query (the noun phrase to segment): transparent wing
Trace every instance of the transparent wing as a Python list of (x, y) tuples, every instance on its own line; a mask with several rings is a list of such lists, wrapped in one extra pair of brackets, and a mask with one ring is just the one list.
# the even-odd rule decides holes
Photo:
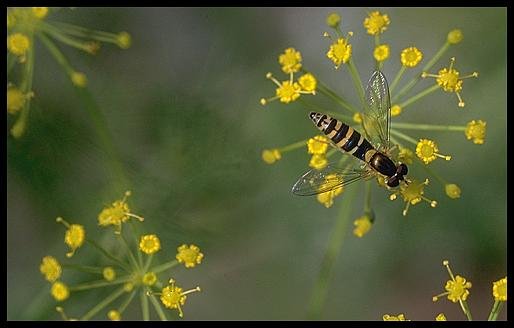
[(389, 149), (390, 125), (390, 121), (391, 109), (389, 89), (387, 81), (385, 77), (381, 71), (374, 71), (366, 87), (364, 112), (362, 116), (364, 129), (370, 141), (380, 150), (384, 149)]
[(330, 164), (322, 170), (312, 169), (301, 176), (294, 185), (292, 189), (293, 194), (301, 196), (310, 196), (330, 191), (335, 189), (363, 179), (367, 179), (372, 177), (375, 175), (373, 170), (369, 169), (360, 169), (347, 167), (345, 168), (338, 168)]

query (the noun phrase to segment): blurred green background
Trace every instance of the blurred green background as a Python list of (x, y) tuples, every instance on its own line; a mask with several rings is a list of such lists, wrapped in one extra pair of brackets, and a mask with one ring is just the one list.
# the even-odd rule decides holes
[[(107, 45), (94, 57), (61, 46), (75, 68), (87, 74), (91, 92), (103, 112), (131, 184), (130, 209), (146, 218), (140, 230), (159, 234), (163, 247), (156, 260), (163, 262), (175, 256), (176, 247), (183, 243), (197, 243), (205, 255), (203, 263), (193, 270), (179, 266), (170, 271), (184, 289), (200, 285), (204, 291), (189, 297), (184, 307), (185, 320), (256, 320), (305, 319), (312, 291), (343, 196), (336, 198), (334, 207), (326, 209), (313, 198), (293, 196), (289, 190), (299, 175), (309, 168), (306, 149), (284, 154), (282, 160), (270, 166), (261, 161), (262, 149), (280, 147), (316, 135), (301, 103), (259, 105), (259, 98), (273, 96), (276, 88), (264, 76), (269, 71), (283, 78), (276, 58), (289, 46), (302, 52), (303, 64), (321, 80), (357, 104), (352, 82), (346, 66), (337, 71), (326, 57), (329, 41), (322, 37), (328, 12), (341, 13), (343, 31), (352, 31), (353, 58), (364, 82), (372, 69), (373, 40), (361, 25), (370, 8), (80, 8), (60, 10), (47, 18), (105, 31), (129, 31), (134, 45), (126, 51)], [(462, 93), (467, 107), (458, 109), (456, 95), (438, 91), (420, 100), (392, 121), (463, 125), (474, 118), (487, 121), (486, 143), (478, 146), (465, 139), (463, 132), (407, 132), (415, 138), (426, 137), (436, 140), (442, 154), (452, 154), (452, 161), (436, 160), (430, 167), (463, 190), (461, 198), (455, 201), (445, 196), (443, 187), (432, 177), (425, 195), (440, 202), (435, 210), (424, 203), (411, 207), (408, 217), (401, 216), (403, 203), (388, 201), (389, 193), (374, 187), (372, 202), (377, 222), (362, 240), (353, 236), (350, 222), (335, 267), (321, 319), (335, 320), (381, 320), (383, 314), (403, 313), (411, 320), (432, 320), (443, 311), (449, 320), (465, 320), (459, 306), (445, 299), (432, 303), (432, 296), (442, 292), (448, 276), (441, 262), (448, 258), (453, 270), (473, 282), (468, 302), (475, 319), (486, 320), (492, 305), (492, 282), (506, 276), (506, 8), (375, 8), (389, 15), (392, 23), (380, 39), (391, 45), (392, 55), (382, 69), (391, 82), (400, 67), (399, 51), (414, 44), (425, 53), (423, 64), (441, 47), (450, 29), (462, 28), (464, 41), (452, 47), (431, 70), (432, 74), (447, 66), (451, 56), (457, 57), (455, 68), (463, 74), (479, 71), (479, 78), (465, 81)], [(85, 226), (89, 237), (98, 240), (111, 238), (111, 232), (97, 227), (97, 215), (105, 205), (121, 197), (124, 189), (116, 186), (107, 158), (85, 107), (63, 71), (43, 47), (37, 44), (33, 87), (37, 96), (32, 103), (27, 134), (19, 140), (7, 136), (7, 318), (11, 320), (60, 320), (47, 283), (38, 271), (42, 256), (51, 255), (65, 261), (64, 228), (54, 222), (57, 215)], [(79, 316), (101, 300), (106, 290), (75, 293), (63, 304), (69, 316)], [(70, 262), (93, 265), (103, 260), (82, 248)], [(363, 184), (354, 184), (359, 190), (351, 218), (362, 215)], [(123, 319), (141, 319), (137, 297)], [(65, 282), (81, 281), (73, 271), (64, 271)], [(434, 83), (422, 80), (411, 94)], [(407, 70), (400, 87), (419, 69)], [(499, 318), (506, 319), (506, 307)], [(94, 319), (105, 319), (105, 312)]]

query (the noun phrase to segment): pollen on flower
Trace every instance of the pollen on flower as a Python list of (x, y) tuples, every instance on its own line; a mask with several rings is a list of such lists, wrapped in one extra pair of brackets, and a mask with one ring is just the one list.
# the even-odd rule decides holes
[(8, 36), (7, 39), (7, 49), (13, 54), (19, 57), (24, 56), (31, 45), (31, 42), (27, 36), (21, 33), (15, 33), (13, 34)]
[(75, 86), (83, 88), (87, 86), (87, 76), (83, 73), (74, 71), (70, 74), (70, 78), (72, 82)]
[(175, 285), (175, 281), (172, 279), (170, 279), (169, 285), (163, 288), (160, 294), (160, 299), (166, 308), (173, 309), (177, 309), (181, 318), (183, 317), (183, 312), (181, 307), (185, 304), (187, 297), (186, 295), (191, 293), (200, 291), (200, 286), (193, 289), (183, 292), (183, 289)]
[(478, 72), (474, 72), (465, 76), (461, 77), (459, 72), (453, 68), (455, 57), (450, 58), (450, 64), (448, 68), (444, 68), (439, 71), (437, 75), (423, 72), (421, 78), (432, 77), (436, 78), (436, 82), (444, 91), (449, 92), (453, 92), (457, 95), (458, 101), (458, 106), (462, 108), (465, 104), (459, 92), (462, 90), (463, 79), (474, 77), (478, 77)]
[(414, 180), (407, 184), (401, 184), (398, 190), (397, 190), (392, 194), (390, 196), (390, 200), (395, 200), (399, 194), (403, 199), (406, 205), (402, 213), (405, 217), (407, 215), (410, 205), (415, 205), (419, 203), (423, 200), (429, 203), (431, 207), (437, 207), (437, 202), (429, 199), (424, 196), (424, 188), (429, 182), (428, 178), (423, 182), (419, 182)]
[(437, 321), (447, 321), (446, 317), (445, 317), (444, 313), (440, 313), (440, 315), (439, 313), (435, 319)]
[(54, 282), (58, 279), (60, 278), (62, 271), (61, 267), (59, 263), (54, 257), (50, 256), (47, 256), (43, 257), (42, 262), (40, 266), (40, 272), (44, 275), (46, 280), (50, 282)]
[(485, 122), (481, 120), (471, 120), (467, 125), (465, 131), (465, 135), (468, 140), (472, 140), (474, 144), (483, 144), (485, 139), (486, 129), (486, 122)]
[(361, 113), (357, 112), (353, 115), (352, 119), (354, 122), (359, 124), (362, 123), (362, 117)]
[(41, 19), (45, 18), (47, 16), (48, 12), (48, 7), (32, 7), (32, 13), (36, 18)]
[(186, 268), (192, 268), (201, 263), (204, 256), (200, 251), (200, 248), (197, 246), (192, 244), (188, 246), (184, 244), (177, 248), (177, 252), (176, 258), (179, 263), (183, 263)]
[(442, 264), (446, 267), (451, 279), (446, 283), (445, 288), (446, 292), (440, 294), (433, 297), (432, 299), (435, 303), (441, 296), (447, 296), (448, 300), (449, 300), (455, 303), (465, 301), (469, 294), (468, 288), (469, 290), (472, 286), (472, 284), (464, 278), (458, 275), (454, 276), (449, 266), (449, 262), (446, 259)]
[(300, 85), (302, 90), (304, 91), (311, 92), (314, 96), (317, 85), (317, 80), (312, 74), (308, 73), (303, 75), (298, 79), (299, 86)]
[(373, 54), (374, 57), (377, 62), (381, 62), (386, 60), (389, 58), (390, 54), (390, 50), (389, 45), (385, 44), (383, 44), (375, 47)]
[(71, 250), (65, 255), (68, 257), (72, 257), (77, 249), (82, 246), (85, 240), (85, 230), (82, 225), (74, 224), (70, 224), (60, 217), (56, 218), (56, 222), (61, 223), (67, 228), (64, 239), (65, 244), (69, 246)]
[(130, 212), (129, 206), (126, 201), (126, 198), (131, 195), (131, 191), (126, 191), (123, 199), (113, 202), (111, 206), (104, 208), (99, 215), (98, 218), (99, 225), (102, 226), (114, 225), (116, 228), (115, 233), (119, 234), (121, 230), (121, 224), (127, 221), (130, 217), (134, 217), (140, 221), (144, 221), (144, 218), (141, 217)]
[(119, 311), (115, 310), (110, 310), (107, 315), (108, 319), (112, 321), (120, 321), (121, 319), (121, 315)]
[(383, 316), (383, 321), (410, 321), (405, 318), (404, 314), (398, 314), (397, 316), (386, 314), (384, 315)]
[(328, 161), (325, 155), (324, 154), (318, 155), (319, 154), (314, 154), (309, 162), (309, 166), (315, 169), (320, 170), (324, 168), (328, 165)]
[(354, 225), (355, 227), (353, 231), (353, 234), (358, 237), (361, 238), (366, 234), (368, 233), (372, 226), (372, 219), (367, 215), (365, 215), (358, 218), (354, 221)]
[(445, 192), (448, 197), (454, 199), (460, 198), (461, 194), (461, 190), (458, 185), (454, 184), (446, 184), (445, 187)]
[(11, 86), (10, 85), (7, 89), (7, 112), (10, 114), (15, 114), (21, 110), (26, 103), (26, 101), (32, 97), (34, 93), (30, 92), (25, 94), (19, 89), (15, 87)]
[(284, 53), (279, 56), (279, 62), (282, 67), (283, 72), (288, 73), (286, 74), (298, 72), (299, 70), (302, 66), (301, 62), (302, 60), (301, 53), (297, 51), (293, 48), (287, 48), (284, 52)]
[[(332, 60), (335, 65), (336, 70), (342, 64), (347, 63), (351, 56), (352, 50), (352, 46), (349, 42), (349, 38), (353, 33), (349, 31), (347, 38), (339, 38), (334, 42), (330, 45), (329, 50), (327, 53), (327, 57)], [(328, 33), (323, 35), (329, 37)]]
[(145, 235), (141, 236), (140, 242), (139, 245), (139, 249), (146, 254), (150, 255), (155, 253), (161, 249), (160, 241), (158, 237), (154, 234), (150, 234), (152, 235)]
[(422, 60), (423, 56), (422, 52), (415, 47), (410, 47), (403, 50), (400, 57), (402, 65), (403, 65), (410, 68), (414, 67)]
[[(318, 202), (322, 203), (326, 208), (330, 208), (333, 204), (334, 198), (344, 192), (343, 186), (341, 186), (326, 192), (318, 194), (317, 197)], [(333, 174), (330, 174), (325, 177), (325, 184), (323, 184), (320, 188), (320, 189), (324, 188), (327, 184), (331, 184), (330, 181), (335, 179), (337, 175)]]
[(325, 136), (318, 135), (314, 137), (309, 139), (307, 143), (308, 151), (309, 155), (310, 154), (322, 155), (326, 153), (328, 148), (328, 140)]
[(399, 151), (398, 158), (399, 162), (407, 164), (413, 164), (414, 154), (410, 149), (402, 147), (399, 147)]
[(113, 267), (107, 266), (102, 270), (102, 274), (105, 280), (108, 281), (113, 281), (116, 277), (116, 272)]
[(447, 41), (451, 44), (457, 44), (461, 42), (463, 38), (463, 34), (461, 30), (459, 29), (455, 29), (451, 31), (450, 31), (447, 36)]
[(272, 164), (281, 159), (281, 154), (279, 150), (277, 149), (266, 149), (262, 151), (262, 160), (268, 164)]
[(151, 286), (155, 284), (157, 281), (157, 275), (153, 272), (148, 272), (144, 274), (142, 279), (142, 283), (147, 286)]
[(416, 155), (426, 164), (428, 164), (434, 160), (438, 157), (442, 158), (448, 161), (451, 160), (451, 156), (447, 155), (442, 155), (438, 153), (438, 148), (435, 142), (431, 140), (427, 139), (420, 139), (416, 147)]
[(495, 301), (507, 301), (507, 277), (504, 278), (499, 280), (495, 282), (493, 282), (493, 288), (492, 290)]
[(69, 296), (69, 290), (66, 284), (63, 283), (59, 281), (55, 282), (54, 282), (51, 288), (51, 294), (54, 298), (54, 299), (58, 301), (62, 301), (66, 300)]
[(378, 11), (375, 11), (368, 14), (368, 17), (365, 18), (363, 24), (366, 29), (368, 34), (373, 35), (377, 35), (382, 33), (386, 30), (388, 25), (390, 24), (390, 20), (387, 14), (382, 14)]
[(280, 86), (276, 89), (276, 95), (279, 99), (282, 102), (287, 104), (299, 98), (301, 89), (300, 85), (296, 82), (287, 81), (283, 81)]
[(391, 107), (391, 116), (397, 116), (401, 114), (402, 110), (401, 106), (400, 106), (396, 104)]
[(117, 36), (116, 41), (117, 39), (117, 45), (122, 49), (128, 49), (131, 45), (131, 35), (127, 32), (120, 32)]
[(329, 27), (336, 28), (338, 27), (341, 21), (341, 18), (339, 14), (335, 13), (332, 13), (328, 15), (326, 19), (326, 23)]

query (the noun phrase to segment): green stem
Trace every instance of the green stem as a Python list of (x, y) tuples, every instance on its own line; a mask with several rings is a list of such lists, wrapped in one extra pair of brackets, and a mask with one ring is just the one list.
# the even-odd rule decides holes
[(61, 266), (66, 269), (70, 269), (79, 271), (84, 272), (90, 273), (94, 273), (99, 274), (97, 273), (102, 273), (103, 269), (99, 267), (89, 266), (73, 264), (66, 264), (62, 263)]
[[(134, 220), (129, 220), (130, 222), (129, 224), (131, 228), (136, 245), (138, 244), (138, 241), (137, 236), (139, 235), (136, 231)], [(140, 267), (143, 267), (143, 260), (141, 252), (137, 251), (138, 262)]]
[(88, 320), (91, 318), (97, 313), (107, 306), (115, 300), (124, 293), (124, 291), (123, 287), (121, 287), (108, 296), (102, 301), (94, 307), (79, 320), (84, 321)]
[(472, 316), (466, 301), (462, 300), (461, 302), (460, 300), (462, 307), (462, 309), (466, 316), (468, 320), (468, 321), (472, 321)]
[(130, 258), (135, 269), (141, 269), (141, 268), (136, 259), (127, 241), (121, 232), (118, 236), (123, 242), (123, 244), (129, 257)]
[(323, 94), (331, 99), (345, 109), (353, 113), (358, 111), (350, 104), (348, 102), (325, 85), (322, 82), (318, 81), (318, 84), (317, 89)]
[(88, 46), (83, 41), (76, 39), (64, 34), (60, 30), (48, 23), (40, 22), (39, 27), (44, 31), (50, 35), (54, 38), (60, 41), (65, 44), (83, 51), (90, 53)]
[(371, 212), (371, 180), (365, 182), (365, 198), (364, 209), (364, 213), (367, 214)]
[(392, 128), (406, 129), (415, 130), (441, 131), (465, 131), (467, 127), (463, 126), (449, 125), (450, 126), (433, 125), (425, 124), (403, 123), (398, 123), (394, 122), (390, 124)]
[(402, 66), (395, 77), (389, 89), (391, 94), (392, 94), (394, 89), (395, 89), (401, 78), (406, 69), (406, 66), (402, 65)]
[(316, 282), (314, 286), (313, 292), (311, 297), (308, 315), (309, 319), (319, 319), (326, 299), (329, 284), (334, 266), (337, 259), (338, 258), (348, 225), (352, 208), (352, 204), (356, 194), (356, 189), (355, 186), (345, 191), (340, 206), (340, 212), (331, 235), (327, 249), (322, 262), (320, 271)]
[(158, 315), (161, 320), (162, 321), (166, 321), (168, 320), (164, 312), (162, 307), (155, 297), (154, 295), (150, 295), (150, 301), (151, 301), (154, 308)]
[[(405, 86), (400, 90), (398, 94), (395, 95), (392, 99), (393, 104), (405, 94), (412, 89), (421, 78), (421, 74), (418, 74)], [(434, 57), (423, 67), (422, 72), (427, 72), (440, 58), (446, 51), (449, 47), (450, 45), (447, 41), (438, 51)]]
[(351, 57), (348, 63), (348, 67), (353, 81), (361, 102), (361, 106), (364, 108), (365, 107), (364, 92), (363, 85), (356, 67), (353, 61), (353, 57), (352, 59)]
[(132, 291), (128, 298), (119, 306), (118, 311), (119, 311), (121, 315), (129, 304), (130, 304), (136, 293), (136, 290)]
[(133, 278), (130, 276), (125, 276), (113, 280), (111, 281), (100, 280), (81, 284), (74, 286), (70, 286), (69, 289), (71, 291), (80, 291), (109, 286), (121, 284), (131, 281)]
[(418, 142), (414, 139), (396, 130), (393, 130), (391, 129), (390, 133), (399, 137), (415, 145), (417, 145)]
[(67, 23), (59, 22), (52, 22), (51, 25), (60, 30), (68, 34), (85, 38), (88, 38), (102, 40), (97, 38), (102, 38), (107, 42), (111, 42), (116, 43), (118, 35), (117, 34), (108, 32), (93, 30), (79, 26)]
[(178, 263), (178, 261), (177, 260), (173, 260), (157, 266), (156, 266), (150, 269), (150, 271), (155, 273), (156, 274), (160, 273), (177, 265)]
[(444, 187), (447, 183), (441, 176), (431, 169), (426, 165), (422, 163), (421, 164), (421, 165), (425, 170), (426, 171), (431, 175), (435, 177)]
[(424, 90), (413, 96), (404, 102), (399, 105), (402, 109), (402, 110), (409, 105), (420, 99), (425, 96), (435, 91), (441, 87), (437, 84), (434, 85)]
[(12, 55), (9, 51), (7, 54), (7, 73), (9, 73), (14, 66), (17, 60), (16, 56)]
[(110, 259), (116, 262), (116, 264), (117, 264), (127, 272), (131, 272), (131, 269), (123, 262), (117, 258), (112, 255), (94, 241), (92, 240), (86, 239), (86, 242), (93, 246), (93, 247), (105, 256)]
[(488, 321), (496, 321), (498, 316), (501, 311), (504, 302), (503, 301), (495, 300), (495, 302), (491, 311), (488, 318)]
[(151, 263), (153, 258), (153, 254), (150, 254), (148, 257), (146, 262), (143, 268), (143, 272), (145, 272), (146, 273)]
[(306, 146), (307, 140), (302, 140), (297, 142), (286, 146), (279, 149), (280, 152), (285, 152), (300, 148), (304, 146)]
[(143, 320), (145, 321), (149, 321), (150, 318), (149, 313), (148, 299), (147, 297), (144, 289), (142, 289), (140, 293), (140, 297), (142, 312)]
[(38, 33), (39, 38), (45, 46), (50, 53), (58, 63), (58, 64), (62, 66), (68, 75), (70, 75), (74, 70), (71, 66), (69, 62), (63, 54), (59, 49), (46, 35), (42, 33)]

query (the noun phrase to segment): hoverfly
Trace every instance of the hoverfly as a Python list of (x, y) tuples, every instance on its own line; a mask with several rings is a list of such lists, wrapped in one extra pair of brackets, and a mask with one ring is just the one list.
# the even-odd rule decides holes
[(407, 166), (402, 163), (395, 164), (390, 158), (391, 145), (389, 140), (390, 134), (390, 122), (391, 110), (389, 90), (387, 80), (381, 71), (375, 70), (372, 75), (366, 87), (365, 100), (366, 104), (362, 116), (363, 126), (367, 139), (348, 125), (336, 119), (322, 113), (310, 112), (309, 117), (316, 126), (320, 130), (330, 139), (331, 145), (344, 153), (348, 153), (359, 159), (363, 165), (359, 168), (339, 168), (329, 165), (322, 170), (312, 169), (301, 176), (293, 186), (292, 191), (295, 195), (308, 196), (327, 192), (359, 180), (382, 176), (388, 187), (397, 187), (401, 181), (408, 182), (404, 177), (408, 172)]

